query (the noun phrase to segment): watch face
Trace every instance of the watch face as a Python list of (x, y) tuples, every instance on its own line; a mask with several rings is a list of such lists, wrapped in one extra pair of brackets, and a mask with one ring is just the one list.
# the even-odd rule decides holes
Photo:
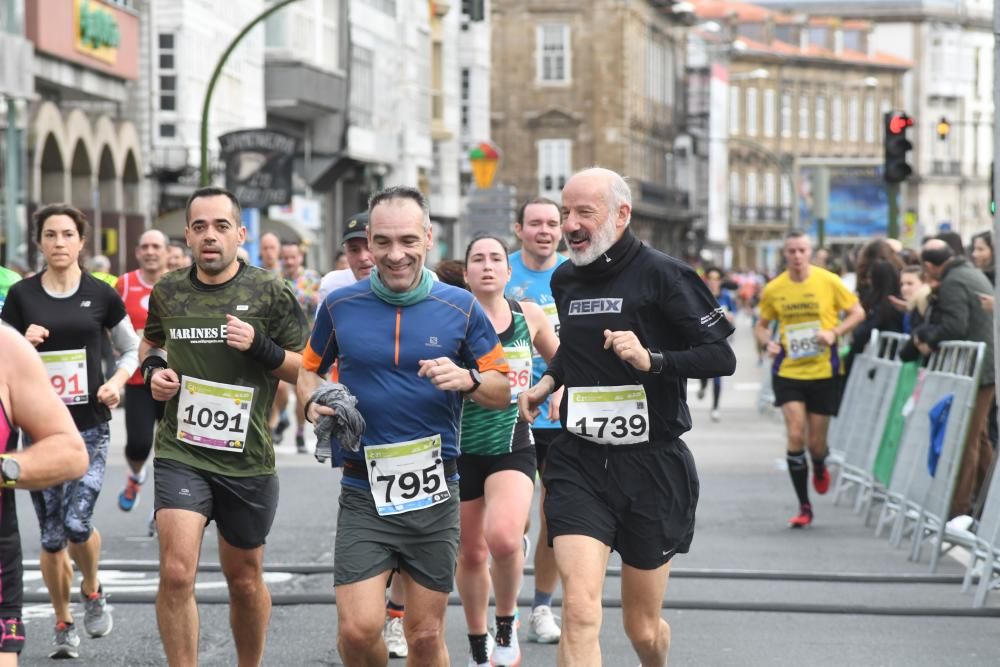
[(3, 476), (6, 480), (13, 481), (18, 481), (20, 470), (20, 464), (13, 458), (4, 458), (0, 464), (0, 471), (2, 471)]

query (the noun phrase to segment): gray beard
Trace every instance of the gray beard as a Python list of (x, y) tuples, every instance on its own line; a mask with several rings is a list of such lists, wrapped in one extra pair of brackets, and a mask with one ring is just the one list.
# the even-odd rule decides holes
[(606, 222), (599, 227), (591, 237), (590, 248), (578, 253), (567, 247), (570, 261), (576, 266), (584, 266), (592, 263), (609, 250), (615, 244), (615, 228), (613, 220), (609, 218)]

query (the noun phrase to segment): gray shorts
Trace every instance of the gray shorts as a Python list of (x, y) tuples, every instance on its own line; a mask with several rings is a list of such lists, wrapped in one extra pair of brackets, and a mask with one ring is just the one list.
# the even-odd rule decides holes
[(393, 516), (378, 517), (370, 491), (346, 485), (341, 486), (334, 559), (334, 582), (336, 586), (364, 581), (391, 569), (401, 569), (417, 583), (430, 590), (447, 593), (452, 592), (458, 551), (460, 519), (459, 486), (457, 481), (448, 483), (451, 498), (443, 503), (424, 509)]

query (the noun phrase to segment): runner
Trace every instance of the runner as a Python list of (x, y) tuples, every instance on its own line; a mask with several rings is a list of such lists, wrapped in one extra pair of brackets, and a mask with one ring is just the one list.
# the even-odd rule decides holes
[[(488, 410), (467, 399), (462, 416), (460, 459), (461, 539), (456, 579), (466, 618), (470, 645), (469, 667), (514, 666), (522, 661), (515, 624), (515, 615), (526, 555), (520, 543), (531, 505), (536, 467), (535, 451), (528, 422), (518, 420), (516, 396), (531, 384), (532, 358), (537, 350), (545, 361), (550, 360), (558, 346), (558, 338), (540, 305), (506, 299), (503, 295), (511, 273), (506, 245), (495, 237), (487, 236), (474, 240), (466, 249), (466, 281), (496, 330), (510, 368), (511, 404), (503, 410)], [(495, 596), (497, 629), (495, 651), (488, 646), (487, 619), (491, 582)]]
[[(141, 486), (146, 478), (145, 464), (152, 447), (155, 422), (157, 418), (155, 403), (143, 380), (141, 371), (137, 369), (125, 386), (125, 410), (126, 438), (125, 455), (130, 471), (127, 475), (125, 486), (118, 495), (118, 506), (121, 511), (129, 512), (138, 504)], [(133, 327), (140, 336), (146, 324), (150, 295), (155, 284), (166, 271), (168, 238), (158, 230), (149, 230), (141, 235), (134, 254), (141, 267), (118, 278), (116, 290), (123, 300)]]
[(192, 260), (189, 249), (182, 242), (176, 241), (170, 241), (168, 249), (167, 271), (172, 271), (191, 266)]
[(280, 274), (282, 270), (281, 259), (281, 242), (277, 234), (270, 232), (266, 232), (261, 234), (259, 242), (260, 268), (276, 273)]
[(15, 283), (21, 281), (21, 275), (13, 270), (0, 266), (0, 309), (2, 309), (4, 303), (8, 292), (11, 286)]
[[(304, 254), (298, 242), (286, 241), (281, 244), (281, 264), (283, 276), (295, 295), (305, 315), (310, 330), (319, 301), (321, 277), (315, 270), (304, 267)], [(281, 382), (278, 387), (273, 412), (271, 421), (281, 425), (281, 414), (285, 413), (291, 388), (288, 383)], [(307, 453), (304, 437), (305, 419), (301, 404), (297, 402), (295, 408), (297, 426), (295, 439), (297, 453)], [(279, 444), (284, 430), (276, 428), (274, 432), (275, 444)]]
[[(55, 612), (54, 646), (50, 658), (78, 658), (80, 639), (70, 607), (73, 572), (70, 557), (82, 574), (81, 596), (84, 606), (84, 630), (92, 637), (103, 637), (112, 631), (113, 621), (98, 575), (102, 537), (93, 524), (93, 513), (103, 482), (110, 435), (110, 409), (119, 405), (122, 388), (136, 368), (138, 340), (120, 297), (109, 285), (81, 271), (79, 260), (87, 234), (87, 218), (77, 209), (60, 203), (43, 207), (34, 215), (36, 242), (44, 256), (47, 269), (12, 286), (1, 316), (39, 350), (54, 388), (68, 407), (88, 449), (89, 467), (82, 479), (31, 493), (39, 523), (42, 548), (40, 568)], [(101, 367), (101, 345), (106, 332), (110, 332), (113, 347), (119, 354), (116, 371), (106, 382)]]
[(368, 424), (358, 452), (345, 451), (334, 559), (340, 657), (346, 665), (385, 665), (388, 657), (382, 637), (385, 587), (392, 569), (400, 570), (408, 608), (404, 623), (411, 664), (442, 666), (449, 665), (443, 630), (447, 599), (453, 585), (459, 539), (458, 434), (464, 393), (482, 406), (500, 410), (509, 404), (508, 368), (497, 336), (485, 314), (469, 292), (434, 281), (423, 265), (432, 241), (427, 201), (416, 188), (394, 187), (375, 193), (369, 204), (368, 243), (377, 266), (369, 278), (330, 293), (322, 305), (304, 356), (297, 391), (311, 422), (334, 411), (311, 400), (315, 391), (336, 360), (340, 381), (358, 398), (358, 408)]
[[(550, 199), (539, 197), (528, 201), (521, 206), (514, 227), (515, 234), (521, 242), (521, 249), (510, 256), (511, 278), (506, 291), (507, 296), (518, 301), (529, 301), (540, 305), (558, 335), (559, 319), (550, 286), (552, 275), (565, 258), (556, 252), (562, 238), (561, 213), (558, 204)], [(528, 619), (528, 641), (540, 643), (555, 643), (559, 641), (560, 630), (550, 604), (558, 581), (554, 552), (549, 543), (544, 511), (545, 488), (542, 484), (539, 508), (539, 527), (534, 556), (535, 587), (532, 611)], [(541, 406), (541, 413), (531, 428), (536, 450), (538, 475), (542, 474), (548, 448), (560, 431), (559, 408), (562, 390)], [(532, 383), (537, 384), (547, 367), (545, 361), (536, 353), (532, 360)]]
[(236, 251), (246, 235), (237, 198), (223, 188), (207, 187), (195, 191), (187, 202), (185, 236), (196, 257), (194, 268), (165, 275), (153, 289), (143, 343), (143, 374), (155, 400), (167, 402), (157, 431), (154, 464), (155, 515), (160, 547), (160, 582), (156, 608), (161, 639), (169, 665), (194, 665), (198, 658), (199, 621), (194, 589), (205, 525), (215, 519), (219, 536), (219, 560), (229, 588), (231, 625), (240, 666), (261, 664), (272, 603), (262, 576), (263, 547), (278, 505), (278, 482), (268, 420), (278, 379), (295, 382), (307, 333), (304, 316), (292, 292), (278, 275), (237, 261)]
[(547, 491), (545, 514), (564, 591), (562, 632), (558, 652), (558, 665), (600, 665), (599, 636), (605, 575), (611, 548), (621, 555), (621, 604), (625, 631), (643, 665), (666, 665), (671, 631), (661, 615), (672, 555), (689, 551), (699, 488), (693, 457), (680, 436), (692, 426), (684, 398), (687, 379), (732, 374), (736, 360), (726, 340), (733, 330), (700, 277), (689, 266), (643, 245), (629, 230), (632, 196), (624, 179), (610, 170), (594, 168), (573, 175), (562, 192), (563, 231), (571, 257), (553, 274), (552, 287), (561, 323), (561, 346), (540, 382), (519, 396), (520, 415), (531, 422), (545, 398), (560, 385), (567, 388), (560, 415), (565, 429), (550, 449), (543, 478)]
[[(87, 450), (68, 410), (53, 389), (43, 364), (29, 343), (11, 328), (0, 324), (0, 347), (4, 352), (0, 359), (0, 495), (0, 644), (0, 666), (17, 665), (17, 657), (25, 645), (25, 630), (22, 621), (23, 575), (22, 555), (15, 500), (14, 488), (41, 490), (81, 477), (87, 470)], [(33, 444), (22, 452), (16, 452), (18, 428), (23, 429)]]
[[(734, 316), (736, 309), (734, 302), (730, 293), (722, 288), (723, 276), (721, 269), (714, 267), (708, 267), (704, 273), (704, 279), (710, 291), (724, 311), (726, 317), (730, 324), (734, 324)], [(713, 386), (713, 401), (710, 416), (713, 422), (720, 422), (719, 404), (721, 393), (721, 377), (711, 378)], [(699, 401), (705, 397), (708, 381), (707, 377), (699, 380), (700, 385), (697, 395)]]
[[(813, 487), (820, 496), (828, 491), (831, 479), (825, 461), (828, 451), (826, 439), (830, 416), (837, 413), (842, 372), (837, 340), (849, 333), (864, 320), (865, 314), (855, 295), (851, 293), (837, 275), (810, 264), (811, 242), (804, 232), (796, 230), (786, 233), (783, 252), (788, 269), (766, 285), (760, 299), (760, 316), (754, 330), (758, 343), (767, 347), (768, 354), (773, 358), (772, 381), (776, 407), (781, 407), (785, 422), (788, 442), (787, 461), (791, 481), (800, 505), (799, 513), (788, 521), (792, 528), (804, 528), (812, 523), (814, 514), (808, 491), (809, 466), (804, 452), (807, 442), (813, 465)], [(779, 322), (780, 343), (771, 340), (770, 323)], [(841, 322), (839, 314), (846, 310), (846, 316)]]

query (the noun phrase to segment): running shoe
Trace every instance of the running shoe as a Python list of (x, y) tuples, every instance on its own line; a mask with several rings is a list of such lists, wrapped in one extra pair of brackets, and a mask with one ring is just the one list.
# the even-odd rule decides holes
[(111, 632), (113, 625), (113, 620), (110, 609), (107, 605), (107, 600), (100, 585), (98, 591), (89, 595), (85, 595), (81, 586), (81, 595), (83, 599), (85, 611), (84, 618), (84, 628), (88, 635), (93, 638), (104, 637)]
[(813, 487), (818, 494), (823, 495), (828, 492), (831, 482), (831, 476), (828, 467), (824, 466), (821, 474), (816, 474), (814, 468), (813, 481)]
[(281, 412), (279, 418), (279, 420), (272, 432), (272, 438), (274, 446), (280, 445), (285, 431), (290, 426), (290, 422), (285, 412)]
[(710, 414), (711, 418), (712, 421), (718, 423), (720, 420), (720, 411), (717, 409), (713, 409)]
[(48, 656), (52, 659), (75, 659), (79, 658), (79, 652), (80, 638), (74, 623), (57, 622), (54, 631), (53, 649)]
[(530, 553), (531, 542), (530, 538), (527, 534), (523, 534), (522, 541), (524, 556), (527, 561)]
[(488, 631), (486, 638), (485, 654), (478, 656), (470, 645), (470, 655), (467, 663), (468, 667), (492, 667), (491, 655), (493, 655), (495, 647), (495, 642), (492, 635)]
[(408, 646), (405, 637), (402, 617), (387, 617), (383, 631), (383, 636), (390, 658), (406, 658), (408, 654)]
[(123, 490), (118, 494), (118, 505), (120, 510), (127, 513), (139, 504), (140, 494), (141, 487), (145, 480), (145, 470), (143, 469), (139, 476), (130, 473), (127, 477), (126, 484)]
[(521, 663), (521, 652), (519, 646), (516, 628), (510, 627), (509, 636), (505, 636), (504, 628), (498, 628), (498, 633), (496, 639), (496, 645), (493, 649), (491, 657), (491, 662), (494, 667), (518, 667)]
[(305, 444), (304, 435), (303, 433), (297, 433), (295, 437), (296, 447), (298, 453), (302, 454), (307, 453), (307, 449)]
[(706, 386), (700, 386), (700, 387), (697, 392), (697, 399), (702, 401), (705, 397), (706, 393)]
[(794, 517), (790, 519), (788, 523), (791, 528), (804, 528), (810, 526), (813, 520), (813, 513), (810, 505), (804, 505), (800, 507), (800, 513)]
[(557, 617), (553, 613), (551, 607), (547, 605), (541, 605), (533, 609), (528, 620), (528, 632), (527, 637), (529, 642), (544, 644), (552, 644), (560, 642), (561, 630), (556, 621)]

